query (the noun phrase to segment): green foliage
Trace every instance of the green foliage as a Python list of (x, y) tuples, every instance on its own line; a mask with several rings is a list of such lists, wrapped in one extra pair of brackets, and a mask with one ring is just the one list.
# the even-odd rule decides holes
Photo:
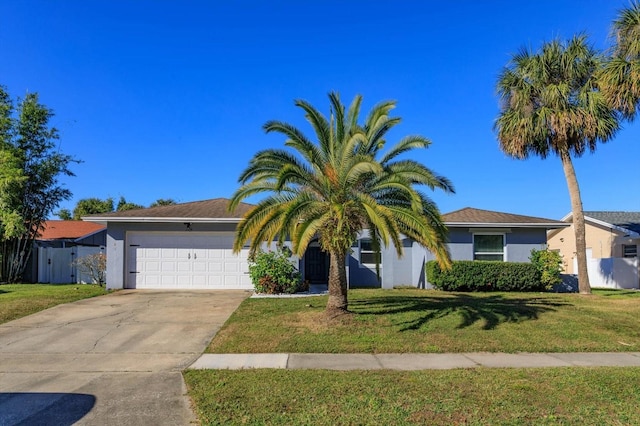
[(66, 209), (61, 209), (56, 213), (55, 213), (60, 219), (61, 220), (73, 220), (73, 216), (72, 212), (68, 209), (64, 208)]
[[(82, 217), (95, 214), (108, 213), (116, 211), (124, 211), (144, 208), (144, 206), (136, 203), (128, 202), (122, 195), (114, 209), (114, 199), (110, 197), (105, 199), (93, 197), (79, 200), (73, 210), (73, 214), (67, 209), (62, 209), (55, 214), (62, 220), (81, 220)], [(173, 205), (177, 202), (172, 199), (158, 199), (148, 207), (153, 207), (169, 205)]]
[[(82, 217), (95, 214), (112, 212), (114, 209), (114, 203), (113, 198), (102, 199), (94, 197), (79, 200), (73, 210), (73, 220), (81, 220)], [(59, 214), (57, 215), (62, 219), (67, 221)]]
[(71, 192), (59, 183), (60, 176), (74, 176), (69, 168), (70, 164), (78, 161), (60, 151), (58, 130), (48, 125), (54, 113), (45, 106), (39, 103), (38, 95), (33, 93), (26, 95), (24, 99), (18, 100), (16, 108), (5, 88), (0, 85), (0, 212), (0, 282), (14, 282), (20, 279), (31, 253), (34, 239), (41, 228), (42, 223), (61, 202), (71, 197)]
[(265, 252), (261, 251), (254, 254), (250, 259), (249, 268), (250, 275), (255, 288), (256, 292), (261, 293), (273, 294), (284, 293), (294, 293), (300, 290), (302, 283), (301, 276), (295, 267), (289, 260), (290, 252), (287, 250), (278, 250)]
[(26, 178), (18, 160), (13, 151), (8, 145), (6, 148), (0, 151), (0, 239), (5, 240), (18, 237), (26, 231), (26, 228), (18, 207), (19, 205), (16, 199), (20, 188), (24, 185)]
[(545, 286), (541, 284), (539, 277), (540, 275), (536, 266), (530, 263), (503, 262), (493, 261), (453, 261), (451, 270), (444, 270), (434, 261), (428, 261), (426, 265), (427, 281), (439, 290), (452, 291), (545, 291)]
[(268, 196), (247, 213), (237, 229), (234, 249), (239, 252), (248, 241), (252, 250), (258, 250), (264, 242), (291, 240), (294, 254), (302, 257), (311, 241), (317, 239), (321, 247), (330, 257), (328, 310), (347, 310), (347, 283), (344, 259), (359, 232), (367, 228), (374, 249), (393, 244), (398, 255), (402, 255), (402, 236), (408, 237), (430, 250), (445, 267), (449, 262), (445, 227), (436, 204), (423, 194), (420, 187), (453, 192), (451, 182), (411, 158), (399, 159), (403, 154), (428, 147), (431, 143), (427, 138), (417, 135), (406, 136), (387, 149), (386, 142), (389, 131), (400, 123), (400, 118), (391, 116), (395, 101), (385, 101), (374, 106), (363, 123), (359, 123), (362, 97), (357, 95), (347, 108), (343, 103), (336, 92), (329, 94), (331, 112), (329, 118), (303, 99), (295, 102), (315, 132), (314, 138), (309, 138), (298, 128), (282, 121), (269, 121), (264, 126), (266, 133), (278, 133), (284, 136), (287, 149), (270, 149), (257, 152), (239, 178), (241, 186), (233, 196), (230, 205), (231, 210), (248, 197), (263, 194)]
[(563, 270), (562, 263), (562, 257), (559, 252), (547, 250), (534, 250), (531, 251), (530, 261), (536, 268), (539, 274), (540, 281), (546, 290), (551, 290), (556, 285), (560, 284), (562, 281), (560, 275)]
[(125, 198), (121, 196), (117, 205), (116, 210), (117, 211), (125, 211), (130, 210), (141, 209), (145, 207), (143, 206), (135, 203), (129, 202), (127, 202)]
[(612, 24), (612, 35), (613, 45), (610, 51), (612, 56), (607, 59), (604, 68), (599, 74), (598, 78), (599, 87), (613, 107), (626, 119), (632, 121), (637, 115), (640, 99), (640, 58), (640, 2), (636, 0), (631, 0), (626, 7), (621, 9)]
[(170, 199), (164, 199), (160, 198), (162, 199), (158, 199), (152, 203), (149, 207), (156, 207), (161, 206), (174, 205), (178, 203), (173, 199), (169, 198)]

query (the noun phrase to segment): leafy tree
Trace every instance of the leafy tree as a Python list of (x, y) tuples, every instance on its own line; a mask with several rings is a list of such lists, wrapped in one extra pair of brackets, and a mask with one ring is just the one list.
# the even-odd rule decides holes
[(2, 240), (13, 237), (18, 237), (26, 230), (16, 202), (17, 189), (24, 184), (25, 177), (18, 158), (11, 144), (14, 123), (12, 117), (13, 105), (8, 94), (0, 86), (0, 235)]
[(536, 52), (524, 49), (513, 57), (499, 77), (497, 87), (501, 100), (500, 112), (495, 125), (501, 149), (507, 154), (523, 160), (533, 154), (545, 158), (552, 153), (560, 157), (569, 191), (572, 209), (577, 251), (579, 289), (581, 293), (591, 293), (586, 262), (585, 226), (581, 196), (571, 156), (579, 157), (586, 151), (594, 152), (598, 142), (605, 142), (612, 138), (619, 128), (619, 118), (597, 87), (596, 75), (602, 67), (603, 60), (599, 54), (588, 45), (585, 36), (577, 36), (566, 42), (556, 40), (546, 43)]
[(56, 213), (55, 213), (59, 218), (61, 220), (74, 220), (72, 212), (68, 209), (61, 209)]
[(122, 196), (121, 196), (116, 208), (116, 211), (124, 211), (144, 208), (144, 206), (126, 201), (126, 199)]
[[(125, 198), (121, 196), (114, 210), (114, 201), (111, 197), (104, 199), (94, 197), (82, 199), (78, 201), (72, 213), (67, 209), (61, 209), (55, 214), (62, 220), (81, 220), (82, 217), (95, 214), (106, 213), (117, 211), (123, 211), (135, 209), (144, 208), (144, 206), (134, 203), (128, 202)], [(177, 203), (172, 199), (158, 199), (149, 206), (152, 207), (166, 205), (172, 205)]]
[[(93, 197), (79, 200), (73, 210), (72, 220), (81, 220), (82, 217), (94, 214), (107, 213), (114, 211), (114, 203), (113, 198), (102, 199)], [(60, 216), (60, 211), (58, 215), (61, 219), (66, 220)]]
[(156, 207), (161, 206), (174, 205), (178, 203), (173, 199), (169, 198), (170, 199), (159, 199), (152, 203), (149, 207)]
[(0, 86), (0, 173), (2, 180), (0, 191), (0, 202), (2, 209), (0, 232), (0, 282), (14, 282), (20, 280), (31, 253), (33, 240), (41, 229), (41, 224), (61, 201), (69, 199), (72, 194), (57, 181), (61, 175), (74, 176), (68, 166), (77, 160), (60, 152), (56, 142), (59, 138), (57, 130), (48, 124), (54, 113), (39, 102), (38, 94), (27, 94), (24, 99), (18, 101), (16, 110), (5, 88)]
[(606, 63), (600, 75), (599, 81), (601, 88), (614, 108), (621, 112), (626, 119), (631, 120), (635, 118), (640, 100), (640, 2), (633, 0), (628, 7), (621, 9), (613, 23), (612, 32), (614, 44), (611, 51), (611, 57)]
[(394, 101), (381, 102), (372, 108), (363, 125), (358, 124), (362, 97), (356, 96), (347, 110), (336, 93), (329, 93), (331, 113), (329, 119), (306, 101), (299, 100), (294, 103), (302, 109), (318, 140), (313, 142), (297, 128), (285, 122), (269, 121), (264, 126), (266, 133), (277, 132), (287, 137), (285, 144), (290, 150), (269, 149), (257, 153), (240, 177), (241, 186), (233, 196), (230, 205), (231, 211), (244, 199), (252, 195), (264, 193), (269, 195), (246, 215), (238, 227), (234, 247), (239, 252), (248, 240), (252, 251), (259, 250), (262, 242), (291, 240), (294, 254), (302, 256), (310, 242), (317, 237), (322, 248), (330, 257), (329, 296), (326, 312), (331, 317), (348, 311), (346, 267), (347, 255), (359, 232), (367, 228), (374, 248), (379, 254), (381, 245), (393, 244), (398, 255), (402, 255), (401, 235), (409, 237), (433, 252), (444, 268), (450, 264), (446, 240), (446, 230), (436, 204), (417, 189), (418, 184), (453, 193), (451, 183), (415, 160), (398, 158), (401, 154), (430, 145), (430, 141), (422, 136), (406, 136), (386, 152), (382, 153), (387, 132), (400, 122), (400, 118), (388, 116), (395, 105)]

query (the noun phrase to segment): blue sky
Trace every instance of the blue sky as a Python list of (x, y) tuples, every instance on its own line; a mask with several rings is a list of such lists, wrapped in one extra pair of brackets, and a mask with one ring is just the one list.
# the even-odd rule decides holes
[[(453, 181), (457, 194), (430, 194), (444, 213), (468, 206), (559, 219), (571, 210), (568, 193), (559, 158), (514, 160), (501, 153), (492, 127), (499, 109), (494, 85), (501, 69), (522, 46), (537, 48), (544, 41), (585, 31), (596, 48), (606, 48), (611, 21), (627, 0), (602, 0), (314, 1), (7, 1), (0, 1), (0, 81), (14, 97), (38, 91), (41, 101), (56, 112), (52, 124), (60, 130), (60, 149), (84, 162), (73, 167), (76, 176), (63, 181), (75, 196), (59, 207), (72, 208), (80, 198), (125, 196), (128, 201), (146, 205), (161, 197), (183, 202), (231, 196), (238, 186), (237, 179), (256, 150), (284, 146), (282, 136), (263, 134), (262, 125), (272, 119), (287, 121), (312, 134), (294, 100), (301, 97), (328, 114), (328, 91), (338, 91), (346, 104), (358, 93), (364, 95), (364, 111), (381, 100), (395, 99), (402, 122), (390, 135), (390, 143), (407, 134), (420, 134), (433, 140), (431, 147), (412, 156)], [(626, 124), (615, 139), (575, 161), (585, 210), (640, 210), (640, 198), (637, 190), (640, 153), (640, 123)]]

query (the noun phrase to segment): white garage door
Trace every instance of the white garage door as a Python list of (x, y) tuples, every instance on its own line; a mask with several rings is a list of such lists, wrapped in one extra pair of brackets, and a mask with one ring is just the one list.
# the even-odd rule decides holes
[(248, 250), (244, 250), (238, 255), (231, 252), (234, 238), (233, 233), (210, 233), (188, 232), (184, 233), (128, 232), (127, 237), (127, 288), (148, 289), (253, 289), (248, 272)]

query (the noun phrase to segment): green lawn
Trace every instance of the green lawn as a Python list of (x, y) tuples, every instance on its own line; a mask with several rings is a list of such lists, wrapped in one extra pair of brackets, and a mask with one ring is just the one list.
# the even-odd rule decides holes
[(191, 370), (185, 372), (185, 378), (196, 406), (196, 411), (203, 425), (435, 425), (625, 425), (640, 424), (640, 391), (640, 368), (555, 368), (551, 369), (469, 369), (405, 372), (379, 371), (257, 370), (231, 371)]
[(485, 351), (494, 352), (563, 352), (640, 351), (640, 291), (595, 291), (593, 295), (534, 293), (453, 293), (417, 290), (353, 290), (349, 292), (350, 308), (355, 314), (337, 324), (326, 324), (322, 316), (327, 297), (275, 299), (246, 299), (209, 345), (208, 352), (219, 353), (303, 352), (336, 353), (388, 353), (421, 352), (428, 353)]
[[(617, 425), (640, 424), (640, 368), (591, 368), (497, 369), (466, 369), (413, 371), (379, 371), (263, 370), (220, 371), (190, 370), (183, 373), (202, 424), (301, 425), (522, 425)], [(322, 318), (326, 297), (295, 299), (247, 299), (213, 340), (208, 351), (219, 353), (300, 352), (359, 353), (505, 351), (640, 351), (640, 291), (597, 291), (591, 296), (532, 293), (448, 293), (414, 290), (355, 290), (349, 292), (351, 317), (336, 324), (327, 324)]]
[(0, 285), (0, 324), (22, 317), (29, 315), (56, 305), (105, 294), (108, 292), (100, 286), (94, 285), (72, 284), (67, 285), (53, 284), (7, 284), (5, 285)]

